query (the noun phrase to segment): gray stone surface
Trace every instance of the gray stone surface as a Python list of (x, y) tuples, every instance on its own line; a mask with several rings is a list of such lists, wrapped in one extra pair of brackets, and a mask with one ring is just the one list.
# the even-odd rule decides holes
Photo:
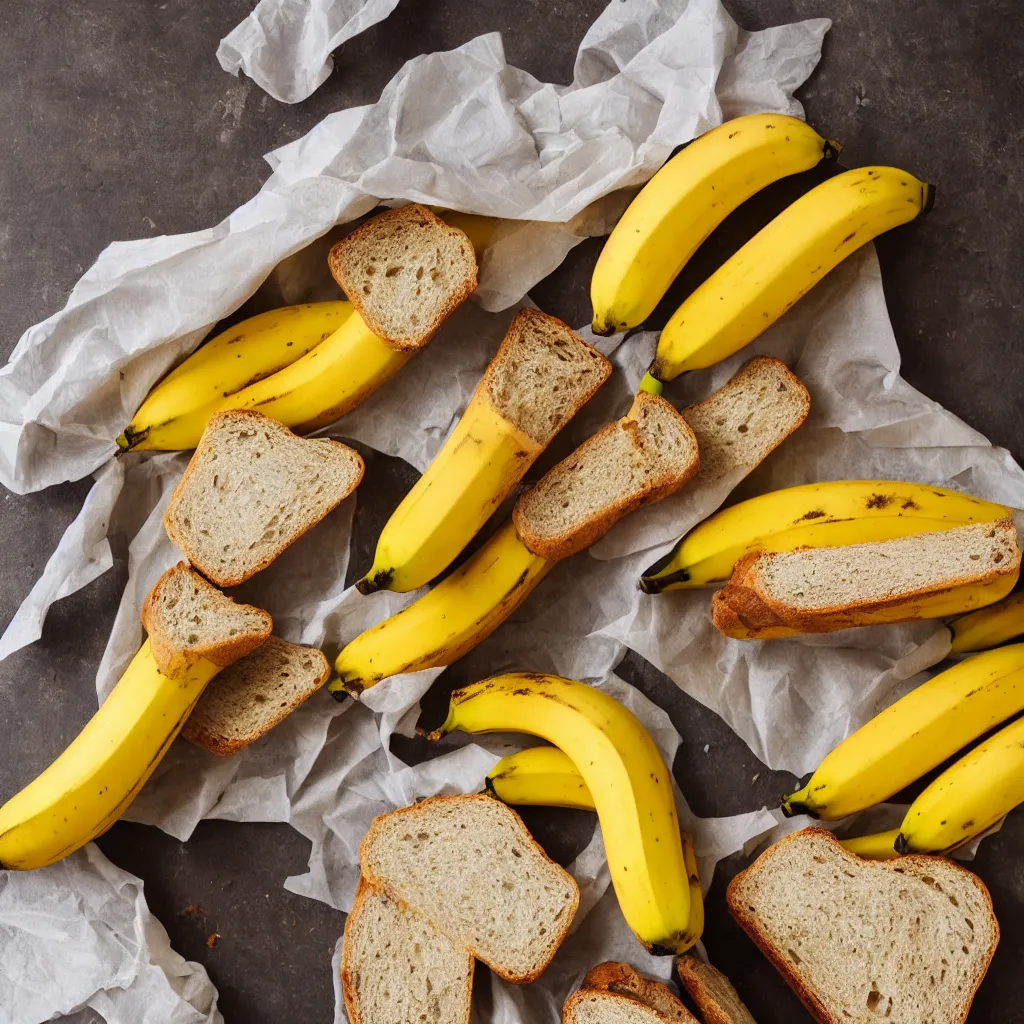
[[(577, 43), (605, 0), (475, 0), (402, 0), (394, 16), (341, 48), (333, 77), (307, 103), (291, 108), (222, 73), (213, 56), (218, 40), (252, 8), (248, 0), (65, 4), (42, 0), (35, 4), (6, 4), (0, 44), (0, 273), (0, 355), (7, 356), (23, 329), (58, 309), (76, 279), (107, 242), (211, 226), (256, 191), (268, 171), (260, 155), (301, 135), (329, 111), (372, 100), (404, 61), (424, 51), (450, 48), (484, 31), (502, 30), (509, 59), (543, 79), (568, 82)], [(939, 204), (929, 217), (879, 243), (887, 294), (908, 380), (1020, 457), (1024, 306), (1024, 175), (1020, 155), (1024, 132), (1024, 8), (1018, 0), (923, 0), (916, 4), (858, 0), (725, 0), (742, 25), (755, 29), (794, 18), (827, 15), (835, 19), (822, 66), (803, 94), (813, 123), (845, 143), (844, 163), (896, 162), (939, 185)], [(305, 866), (306, 842), (286, 827), (204, 823), (187, 845), (140, 826), (119, 824), (99, 842), (110, 858), (145, 879), (148, 899), (182, 953), (207, 965), (229, 1024), (331, 1019), (330, 954), (344, 917), (321, 905), (284, 892), (280, 880)], [(25, 784), (60, 751), (94, 710), (93, 678), (124, 580), (123, 560), (114, 571), (54, 609), (41, 642), (0, 665), (0, 797)], [(764, 770), (722, 722), (633, 658), (622, 672), (668, 709), (685, 740), (675, 770), (694, 809), (701, 814), (734, 813), (774, 802), (791, 778)], [(991, 888), (1003, 929), (1002, 946), (969, 1020), (1024, 1022), (1024, 867), (1024, 813), (1015, 813), (1000, 836), (985, 842), (976, 866)], [(0, 622), (6, 622), (28, 591), (89, 487), (80, 483), (0, 501)], [(709, 954), (732, 978), (762, 1024), (810, 1019), (724, 912), (722, 870), (711, 892), (706, 939)], [(535, 295), (542, 307), (577, 323), (588, 319), (586, 284), (599, 244), (582, 245)], [(568, 860), (587, 838), (587, 816), (535, 814), (529, 822), (557, 857)], [(721, 233), (710, 261), (786, 199), (785, 188), (770, 194)], [(412, 479), (407, 468), (377, 456), (368, 477), (399, 492)], [(365, 562), (379, 524), (360, 520), (355, 568)]]

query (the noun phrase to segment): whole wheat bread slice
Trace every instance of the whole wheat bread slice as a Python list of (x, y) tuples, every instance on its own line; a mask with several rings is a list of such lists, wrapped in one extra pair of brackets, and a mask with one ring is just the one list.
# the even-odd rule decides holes
[(630, 996), (593, 988), (581, 988), (569, 996), (563, 1007), (562, 1024), (665, 1024), (669, 1019), (648, 1004)]
[(802, 383), (781, 360), (770, 357), (756, 357), (748, 362), (720, 388), (705, 400), (683, 410), (682, 415), (696, 435), (700, 456), (700, 480), (718, 479), (738, 469), (748, 473), (759, 464), (784, 440), (804, 423), (810, 410), (810, 396)]
[(258, 648), (271, 635), (272, 619), (268, 612), (251, 606), (237, 603), (222, 593), (195, 572), (182, 561), (168, 570), (160, 577), (145, 599), (141, 613), (142, 624), (148, 635), (152, 653), (161, 672), (173, 677), (203, 659), (224, 668)]
[(862, 543), (843, 547), (804, 549), (791, 552), (752, 552), (736, 562), (730, 582), (712, 597), (713, 622), (727, 636), (743, 639), (825, 632), (882, 622), (898, 622), (944, 613), (921, 608), (921, 601), (961, 586), (1005, 583), (1004, 593), (994, 592), (992, 601), (1003, 595), (1016, 579), (1020, 569), (1021, 555), (1013, 522), (1007, 519), (994, 522), (970, 524), (945, 531), (918, 534), (881, 542)]
[(689, 953), (678, 958), (676, 964), (677, 972), (684, 987), (691, 1000), (695, 1003), (705, 1024), (757, 1024), (727, 977), (710, 964)]
[(299, 438), (278, 421), (252, 410), (230, 410), (213, 415), (171, 499), (162, 522), (169, 537), (204, 575), (222, 587), (237, 586), (262, 569), (352, 493), (362, 478), (365, 463), (356, 451), (334, 440)]
[(866, 861), (846, 851), (828, 831), (809, 828), (781, 840), (730, 882), (726, 902), (732, 915), (784, 977), (819, 1024), (867, 1024), (878, 1020), (902, 1024), (962, 1024), (994, 953), (1000, 935), (988, 891), (977, 876), (945, 858), (913, 855), (888, 861)]
[(418, 912), (361, 879), (344, 931), (341, 964), (342, 992), (349, 1024), (469, 1024), (474, 962), (469, 952), (451, 941)]
[(330, 665), (320, 650), (291, 643), (272, 635), (261, 646), (223, 671), (209, 684), (183, 727), (181, 736), (219, 756), (229, 756), (263, 736), (322, 686), (330, 676)]
[(477, 267), (473, 244), (464, 232), (447, 224), (424, 206), (413, 204), (376, 215), (331, 248), (328, 259), (331, 273), (371, 330), (393, 348), (400, 350), (417, 350), (427, 343), (446, 318), (476, 289)]
[(587, 973), (580, 990), (596, 990), (630, 998), (651, 1008), (672, 1024), (700, 1024), (668, 987), (661, 983), (642, 976), (629, 965), (621, 962), (609, 961), (597, 965)]
[(516, 314), (495, 356), (489, 365), (481, 384), (493, 408), (503, 417), (543, 448), (552, 440), (611, 374), (611, 363), (561, 321), (536, 309), (526, 308)]
[(597, 541), (619, 520), (642, 505), (653, 503), (676, 491), (696, 474), (700, 463), (696, 438), (688, 424), (666, 399), (640, 391), (627, 416), (601, 429), (545, 475), (534, 488), (521, 496), (513, 511), (517, 533), (532, 553), (549, 560), (563, 559)]
[(514, 811), (486, 795), (435, 797), (376, 818), (359, 848), (363, 877), (392, 897), (407, 903), (506, 980), (519, 983), (533, 981), (546, 969), (566, 934), (578, 907), (579, 891), (574, 878), (547, 857)]

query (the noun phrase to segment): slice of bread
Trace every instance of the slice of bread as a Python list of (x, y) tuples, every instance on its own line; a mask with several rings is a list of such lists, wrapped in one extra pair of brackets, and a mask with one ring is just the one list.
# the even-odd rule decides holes
[(655, 1010), (664, 1020), (677, 1024), (701, 1024), (668, 988), (661, 983), (642, 976), (629, 965), (621, 962), (609, 961), (600, 964), (590, 970), (584, 978), (581, 989), (597, 990), (631, 998)]
[(1020, 570), (1021, 554), (1011, 518), (994, 522), (970, 524), (945, 531), (916, 534), (891, 540), (830, 548), (811, 548), (788, 552), (751, 552), (736, 563), (730, 582), (712, 597), (713, 623), (727, 636), (743, 639), (825, 632), (882, 622), (896, 622), (954, 613), (921, 606), (923, 599), (938, 597), (952, 588), (1004, 582), (1008, 591)]
[(527, 308), (516, 314), (495, 356), (489, 365), (481, 384), (493, 408), (541, 447), (545, 448), (611, 374), (611, 363), (561, 321), (536, 309)]
[(697, 438), (701, 461), (700, 480), (719, 478), (735, 470), (751, 471), (806, 420), (810, 409), (810, 396), (802, 383), (781, 360), (770, 357), (756, 357), (748, 362), (718, 390), (705, 400), (683, 410), (682, 414)]
[(664, 1024), (669, 1019), (647, 1004), (629, 996), (590, 988), (582, 988), (569, 996), (563, 1007), (562, 1024)]
[(819, 1024), (882, 1021), (904, 1024), (962, 1024), (995, 951), (1000, 933), (988, 891), (976, 875), (944, 858), (912, 855), (887, 861), (866, 861), (846, 851), (830, 832), (814, 828), (795, 833), (773, 846), (728, 885), (727, 904), (732, 915), (784, 977)]
[(422, 915), (361, 879), (354, 905), (345, 923), (341, 963), (341, 985), (348, 1021), (352, 1024), (469, 1024), (474, 962), (472, 956), (437, 929)]
[(448, 316), (477, 288), (477, 268), (474, 248), (466, 233), (447, 224), (424, 206), (413, 204), (376, 215), (332, 247), (328, 259), (331, 273), (371, 330), (396, 350), (416, 350), (426, 344)]
[(321, 651), (271, 636), (258, 648), (223, 671), (209, 684), (183, 727), (181, 735), (187, 740), (219, 756), (229, 756), (263, 736), (322, 686), (330, 676), (330, 665)]
[(712, 965), (701, 960), (691, 954), (677, 958), (676, 966), (681, 982), (690, 998), (696, 1005), (705, 1024), (757, 1024), (739, 997), (729, 979)]
[(549, 560), (562, 559), (593, 544), (619, 520), (642, 505), (653, 503), (676, 491), (696, 474), (700, 463), (696, 438), (688, 424), (666, 399), (640, 391), (626, 416), (600, 430), (549, 471), (534, 488), (521, 496), (512, 512), (518, 534), (532, 553)]
[(149, 637), (152, 652), (161, 673), (173, 677), (203, 659), (225, 668), (256, 649), (270, 637), (273, 621), (267, 612), (249, 605), (239, 604), (223, 594), (182, 561), (164, 573), (147, 595), (141, 611), (141, 622)]
[(533, 981), (545, 970), (567, 933), (579, 904), (579, 890), (574, 878), (547, 857), (515, 812), (490, 796), (478, 795), (435, 797), (376, 818), (359, 848), (362, 874), (371, 883), (425, 915), (435, 925), (506, 980), (518, 983)]
[(237, 586), (259, 571), (345, 499), (360, 482), (365, 467), (362, 458), (352, 448), (334, 440), (299, 438), (278, 421), (252, 410), (230, 410), (213, 415), (171, 499), (163, 519), (166, 534), (200, 572), (222, 587)]

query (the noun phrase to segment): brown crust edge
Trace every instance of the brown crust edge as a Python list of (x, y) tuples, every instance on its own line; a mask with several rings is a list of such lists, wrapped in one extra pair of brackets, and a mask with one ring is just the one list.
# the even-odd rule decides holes
[(516, 312), (496, 353), (489, 363), (479, 386), (487, 400), (499, 415), (511, 422), (505, 411), (494, 401), (491, 388), (496, 366), (511, 347), (517, 334), (526, 331), (529, 321), (541, 321), (563, 332), (598, 358), (598, 363), (605, 373), (590, 387), (579, 393), (572, 408), (557, 427), (544, 439), (538, 439), (523, 430), (543, 451), (609, 378), (613, 368), (610, 361), (561, 320), (538, 309), (527, 307)]
[[(343, 999), (347, 1016), (350, 1024), (362, 1024), (362, 1018), (358, 1011), (358, 1004), (352, 991), (351, 976), (348, 964), (348, 952), (347, 939), (349, 922), (355, 918), (362, 909), (366, 899), (372, 894), (381, 893), (401, 906), (408, 906), (366, 880), (360, 876), (352, 909), (347, 915), (342, 940), (342, 952), (339, 972)], [(474, 961), (471, 953), (465, 949), (468, 965), (468, 976), (469, 982), (467, 987), (464, 1024), (470, 1024), (474, 971)]]
[[(525, 984), (537, 980), (550, 964), (567, 935), (579, 907), (580, 894), (578, 885), (572, 875), (550, 858), (526, 827), (520, 816), (511, 808), (488, 795), (478, 794), (435, 796), (381, 815), (374, 819), (360, 844), (359, 858), (362, 873), (369, 883), (375, 886), (392, 898), (402, 902), (402, 898), (385, 879), (374, 875), (367, 864), (369, 846), (382, 820), (393, 815), (402, 815), (418, 811), (435, 803), (457, 801), (486, 801), (507, 811), (526, 842), (532, 845), (541, 858), (562, 874), (570, 881), (574, 895), (571, 911), (566, 917), (561, 929), (552, 936), (549, 955), (544, 963), (534, 971), (523, 975), (518, 975), (505, 971), (470, 947), (469, 953), (484, 963), (501, 978), (516, 984)], [(446, 934), (446, 930), (428, 917), (434, 927)]]
[(698, 445), (692, 429), (679, 412), (665, 399), (642, 392), (633, 400), (663, 402), (671, 409), (693, 441), (694, 458), (681, 474), (665, 473), (651, 482), (646, 491), (638, 496), (617, 500), (579, 526), (550, 538), (540, 538), (527, 527), (523, 502), (544, 483), (545, 479), (556, 473), (567, 463), (582, 457), (612, 431), (622, 428), (629, 415), (606, 425), (577, 447), (572, 453), (549, 470), (533, 489), (520, 497), (513, 510), (513, 518), (518, 536), (532, 553), (549, 561), (558, 561), (578, 552), (595, 543), (620, 520), (640, 507), (658, 502), (678, 490), (696, 476), (700, 467)]
[[(203, 748), (220, 757), (229, 757), (264, 736), (304, 703), (326, 683), (330, 675), (330, 664), (322, 651), (315, 647), (294, 644), (272, 636), (267, 640), (276, 639), (293, 647), (315, 654), (322, 664), (316, 683), (308, 692), (289, 701), (286, 708), (280, 708), (271, 721), (258, 731), (247, 738), (235, 740), (227, 740), (210, 731), (197, 720), (196, 713), (199, 705), (186, 720), (180, 735), (187, 741)], [(209, 685), (216, 686), (216, 679)]]
[(868, 865), (868, 870), (888, 870), (907, 865), (923, 865), (925, 869), (936, 862), (941, 862), (968, 877), (985, 898), (993, 933), (992, 942), (982, 958), (971, 990), (965, 997), (964, 1011), (957, 1024), (965, 1024), (976, 993), (988, 970), (1000, 938), (1000, 930), (988, 889), (977, 875), (944, 857), (914, 854), (887, 861), (872, 861), (861, 858), (847, 851), (830, 831), (818, 828), (807, 828), (789, 835), (769, 847), (750, 865), (731, 880), (726, 891), (726, 903), (731, 916), (772, 964), (819, 1024), (845, 1024), (831, 1016), (815, 994), (792, 969), (792, 965), (781, 955), (770, 939), (759, 931), (755, 917), (744, 908), (738, 893), (747, 875), (759, 865), (777, 855), (786, 844), (811, 835), (827, 839), (844, 858), (862, 868)]
[(260, 614), (266, 626), (265, 632), (253, 635), (237, 637), (225, 643), (198, 647), (186, 652), (177, 647), (153, 628), (152, 611), (163, 585), (174, 576), (185, 573), (206, 587), (216, 589), (183, 560), (164, 572), (147, 595), (140, 614), (142, 624), (149, 638), (152, 653), (161, 672), (168, 675), (176, 674), (179, 666), (190, 666), (203, 658), (222, 668), (228, 667), (240, 658), (253, 651), (270, 637), (273, 625), (270, 613), (250, 605), (240, 605)]
[(737, 1024), (735, 1018), (724, 1010), (709, 990), (702, 975), (703, 971), (712, 971), (730, 987), (737, 1001), (752, 1019), (753, 1019), (728, 977), (712, 965), (703, 961), (692, 955), (685, 955), (677, 958), (676, 971), (682, 985), (699, 1010), (704, 1024)]
[[(447, 223), (423, 205), (412, 203), (400, 208), (387, 210), (373, 216), (333, 246), (328, 255), (328, 263), (331, 274), (371, 330), (394, 350), (413, 352), (425, 346), (452, 312), (462, 304), (477, 287), (477, 266), (475, 249), (469, 237), (462, 230)], [(351, 241), (367, 234), (372, 235), (376, 229), (375, 224), (382, 216), (392, 220), (406, 219), (413, 214), (428, 219), (436, 229), (451, 237), (459, 240), (471, 269), (461, 288), (454, 291), (435, 318), (416, 335), (407, 337), (390, 337), (381, 323), (363, 306), (356, 282), (347, 275), (347, 263), (342, 254)]]
[[(781, 629), (789, 631), (787, 635), (828, 632), (870, 624), (877, 613), (946, 593), (960, 586), (993, 583), (1003, 577), (1020, 573), (1021, 555), (1019, 544), (1015, 539), (1016, 559), (996, 569), (951, 583), (924, 587), (884, 599), (859, 601), (844, 605), (827, 606), (812, 612), (796, 609), (782, 603), (770, 601), (760, 590), (755, 577), (760, 559), (770, 561), (779, 554), (771, 551), (751, 552), (737, 561), (730, 581), (714, 594), (712, 601), (712, 619), (717, 628), (726, 635), (737, 639), (766, 638), (779, 633), (766, 632)], [(993, 521), (992, 526), (1008, 528), (1016, 539), (1016, 531), (1011, 518)], [(912, 621), (919, 616), (909, 615), (905, 621)]]
[[(672, 991), (663, 983), (644, 977), (628, 964), (617, 961), (605, 961), (590, 969), (585, 976), (580, 986), (581, 990), (603, 991), (633, 999), (660, 1014), (667, 1020), (672, 1020), (649, 1001), (651, 992), (655, 990), (662, 999), (666, 998), (674, 1004), (683, 1022), (695, 1024), (701, 1024)], [(713, 1024), (707, 1020), (704, 1024)]]
[[(326, 438), (305, 438), (296, 434), (281, 422), (255, 410), (224, 410), (213, 415), (205, 428), (199, 443), (172, 494), (162, 520), (165, 531), (174, 545), (182, 551), (193, 567), (217, 586), (229, 588), (241, 585), (274, 562), (289, 547), (320, 522), (353, 493), (362, 481), (365, 471), (365, 462), (359, 453), (349, 446), (335, 440)], [(354, 456), (358, 469), (354, 482), (345, 494), (301, 530), (261, 560), (250, 571), (231, 576), (219, 575), (215, 569), (210, 569), (195, 552), (190, 550), (178, 530), (174, 518), (193, 474), (197, 469), (199, 459), (209, 446), (207, 435), (211, 428), (230, 418), (250, 419), (261, 424), (270, 423), (275, 430), (282, 431), (301, 444), (312, 444), (322, 447), (328, 445), (337, 447)]]

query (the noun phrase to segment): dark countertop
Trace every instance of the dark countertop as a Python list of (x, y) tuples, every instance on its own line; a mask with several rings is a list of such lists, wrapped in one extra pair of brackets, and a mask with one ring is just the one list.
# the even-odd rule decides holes
[[(544, 80), (569, 82), (576, 46), (606, 0), (476, 0), (402, 0), (393, 16), (340, 49), (332, 78), (303, 105), (285, 106), (219, 69), (216, 44), (253, 6), (248, 0), (127, 5), (110, 0), (74, 5), (45, 0), (9, 6), (0, 45), (0, 130), (8, 156), (0, 164), (0, 341), (5, 359), (23, 330), (62, 306), (73, 283), (108, 242), (210, 227), (253, 194), (269, 173), (261, 154), (302, 135), (330, 111), (373, 100), (405, 59), (452, 47), (484, 31), (502, 30), (509, 60)], [(844, 164), (897, 163), (939, 186), (939, 204), (916, 228), (884, 237), (878, 245), (890, 310), (909, 381), (1020, 458), (1024, 453), (1018, 374), (1024, 375), (1024, 76), (1024, 6), (1017, 0), (899, 3), (868, 0), (724, 0), (747, 29), (823, 14), (835, 20), (820, 68), (802, 94), (812, 123), (845, 144)], [(181, 953), (207, 966), (229, 1024), (331, 1019), (330, 955), (344, 915), (283, 890), (281, 881), (306, 866), (307, 841), (286, 826), (206, 822), (186, 845), (142, 825), (118, 824), (98, 843), (111, 860), (145, 879), (147, 899)], [(0, 794), (9, 794), (34, 777), (73, 737), (95, 709), (93, 679), (127, 574), (119, 566), (51, 611), (42, 641), (0, 663)], [(695, 813), (729, 815), (775, 802), (791, 777), (766, 771), (720, 720), (633, 657), (620, 672), (668, 710), (685, 741), (674, 769)], [(1024, 1022), (1024, 859), (1024, 813), (1016, 812), (999, 835), (984, 842), (975, 867), (991, 888), (1004, 935), (970, 1021)], [(4, 494), (0, 509), (0, 623), (10, 620), (89, 489), (81, 482), (22, 497)], [(810, 1020), (775, 973), (727, 917), (722, 899), (730, 865), (722, 865), (711, 892), (705, 941), (713, 961), (729, 973), (761, 1024)], [(576, 324), (589, 320), (586, 283), (600, 243), (582, 245), (533, 295), (542, 307)], [(568, 814), (531, 817), (540, 837), (561, 860), (574, 856), (586, 823)], [(409, 486), (409, 468), (378, 456), (369, 471), (381, 486)], [(378, 524), (359, 522), (355, 566), (371, 551)], [(205, 917), (183, 913), (191, 903), (207, 908)], [(211, 950), (204, 940), (215, 930), (223, 937)]]

